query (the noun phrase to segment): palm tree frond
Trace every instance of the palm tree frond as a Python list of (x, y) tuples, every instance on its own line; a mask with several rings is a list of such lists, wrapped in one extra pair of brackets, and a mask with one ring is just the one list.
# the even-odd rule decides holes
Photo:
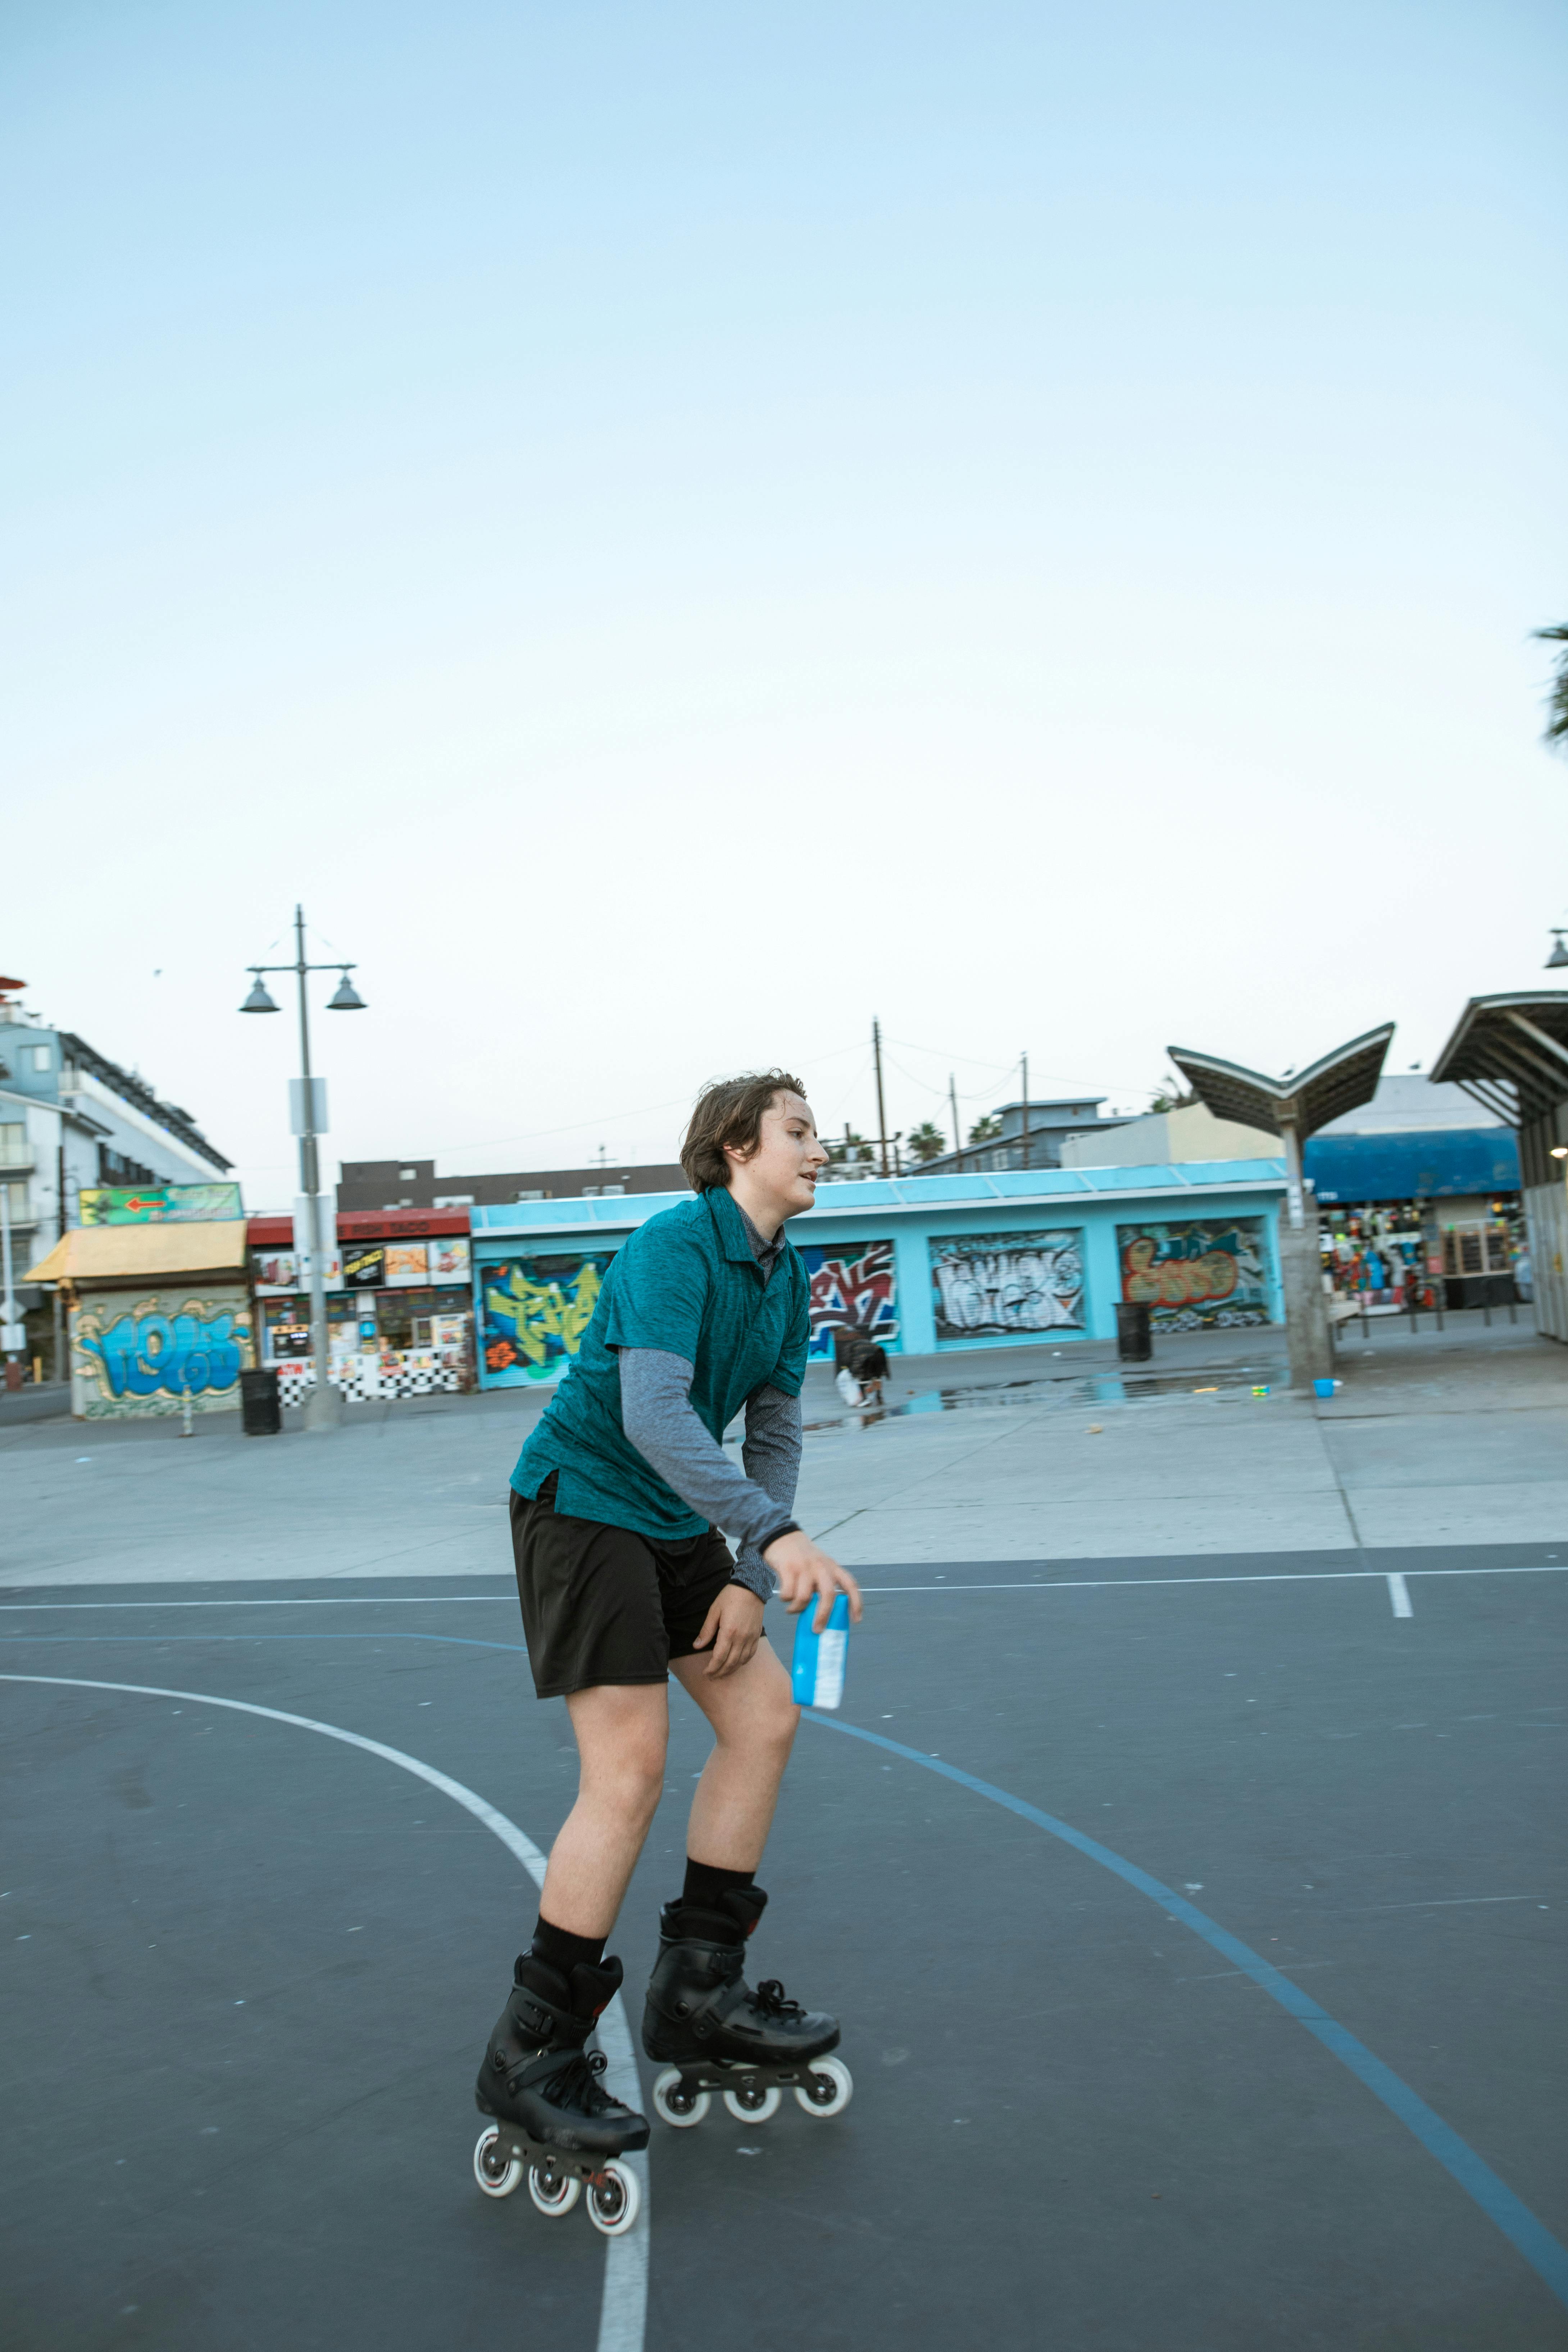
[(1543, 627), (1532, 633), (1537, 639), (1562, 646), (1564, 650), (1557, 656), (1555, 675), (1547, 702), (1547, 723), (1543, 731), (1543, 740), (1549, 748), (1559, 749), (1568, 746), (1568, 623)]

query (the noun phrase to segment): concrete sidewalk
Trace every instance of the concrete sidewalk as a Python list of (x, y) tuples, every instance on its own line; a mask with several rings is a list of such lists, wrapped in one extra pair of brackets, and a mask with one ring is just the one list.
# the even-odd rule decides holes
[(1272, 1384), (1284, 1377), (1279, 1332), (1245, 1333), (1249, 1348), (1166, 1344), (1147, 1369), (1092, 1369), (1075, 1358), (1017, 1390), (1000, 1382), (933, 1398), (920, 1378), (932, 1360), (901, 1360), (889, 1393), (896, 1410), (884, 1421), (844, 1415), (807, 1447), (801, 1490), (802, 1517), (849, 1565), (945, 1559), (1054, 1559), (1568, 1539), (1568, 1353), (1525, 1328), (1451, 1318), (1445, 1332), (1394, 1329), (1341, 1347), (1342, 1391), (1329, 1402)]
[[(1568, 1540), (1568, 1352), (1520, 1326), (1462, 1318), (1440, 1333), (1377, 1328), (1341, 1347), (1342, 1391), (1325, 1403), (1286, 1388), (1281, 1331), (1206, 1334), (1162, 1343), (1150, 1366), (1121, 1369), (1110, 1348), (1023, 1349), (895, 1360), (883, 1414), (846, 1413), (824, 1366), (808, 1372), (800, 1517), (849, 1565), (1131, 1558)], [(234, 1416), (199, 1418), (188, 1441), (174, 1421), (118, 1424), (54, 1421), (1, 1427), (0, 1585), (15, 1587), (278, 1577), (477, 1576), (510, 1573), (505, 1485), (520, 1444), (547, 1400), (535, 1391), (353, 1408), (339, 1433), (246, 1440)]]

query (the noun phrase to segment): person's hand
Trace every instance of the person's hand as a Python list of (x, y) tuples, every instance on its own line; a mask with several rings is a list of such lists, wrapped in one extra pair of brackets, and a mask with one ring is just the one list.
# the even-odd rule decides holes
[(694, 1645), (699, 1652), (711, 1644), (713, 1654), (705, 1669), (709, 1677), (723, 1677), (749, 1663), (762, 1639), (763, 1627), (763, 1604), (760, 1597), (742, 1585), (731, 1583), (722, 1590), (711, 1606)]
[(779, 1595), (790, 1613), (801, 1613), (816, 1596), (818, 1603), (814, 1620), (814, 1631), (820, 1634), (826, 1627), (834, 1601), (840, 1591), (848, 1597), (850, 1618), (858, 1623), (863, 1612), (859, 1589), (854, 1577), (802, 1531), (795, 1530), (777, 1537), (761, 1555), (778, 1578)]

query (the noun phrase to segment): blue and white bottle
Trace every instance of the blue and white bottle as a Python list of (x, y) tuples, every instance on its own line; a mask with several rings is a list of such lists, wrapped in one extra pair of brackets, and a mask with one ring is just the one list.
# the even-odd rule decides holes
[(836, 1596), (826, 1629), (819, 1636), (813, 1628), (818, 1604), (815, 1597), (798, 1617), (792, 1667), (793, 1695), (797, 1705), (835, 1710), (842, 1700), (849, 1632), (848, 1597), (842, 1592)]

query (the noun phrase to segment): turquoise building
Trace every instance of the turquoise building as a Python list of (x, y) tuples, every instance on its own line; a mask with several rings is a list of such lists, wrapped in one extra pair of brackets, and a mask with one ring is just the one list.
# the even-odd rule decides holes
[[(816, 1207), (788, 1225), (812, 1280), (812, 1355), (831, 1360), (835, 1331), (851, 1326), (878, 1337), (890, 1351), (915, 1354), (1113, 1339), (1122, 1299), (1148, 1304), (1155, 1334), (1282, 1322), (1277, 1223), (1286, 1180), (1283, 1160), (1264, 1159), (1131, 1167), (1034, 1170), (824, 1184)], [(484, 1387), (530, 1385), (556, 1380), (574, 1357), (610, 1259), (635, 1228), (686, 1195), (668, 1193), (521, 1202), (471, 1211), (479, 1371)]]

